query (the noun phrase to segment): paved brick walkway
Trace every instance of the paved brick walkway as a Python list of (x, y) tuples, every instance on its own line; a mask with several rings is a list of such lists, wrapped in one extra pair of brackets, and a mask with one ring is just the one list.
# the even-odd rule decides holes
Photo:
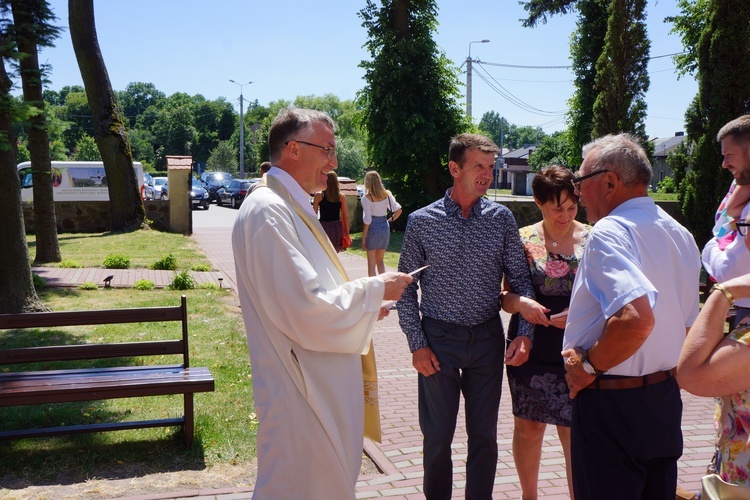
[[(379, 391), (382, 417), (383, 441), (379, 444), (367, 442), (364, 449), (384, 473), (359, 478), (357, 485), (357, 498), (422, 499), (422, 476), (421, 435), (418, 424), (416, 371), (411, 367), (411, 358), (395, 312), (376, 325), (374, 340), (379, 374)], [(679, 463), (679, 482), (682, 487), (696, 492), (699, 488), (700, 480), (713, 453), (713, 401), (683, 393), (684, 408), (683, 429), (685, 440), (684, 454)], [(498, 429), (498, 440), (500, 451), (493, 497), (497, 499), (520, 498), (520, 489), (511, 451), (512, 421), (510, 399), (506, 385), (503, 391)], [(563, 454), (553, 426), (545, 434), (539, 482), (541, 497), (551, 499), (568, 498)], [(212, 228), (196, 232), (193, 237), (234, 288), (234, 267), (229, 239), (230, 229)], [(464, 493), (467, 441), (462, 412), (454, 440), (454, 498), (463, 498)], [(252, 492), (247, 489), (223, 490), (202, 489), (146, 498), (211, 498), (224, 500), (250, 498)], [(351, 278), (366, 276), (366, 263), (364, 259), (344, 253), (341, 258)]]

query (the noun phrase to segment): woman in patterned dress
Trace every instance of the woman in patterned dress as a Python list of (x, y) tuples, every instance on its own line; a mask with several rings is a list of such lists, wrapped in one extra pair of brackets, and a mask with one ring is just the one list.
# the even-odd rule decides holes
[(744, 317), (731, 333), (725, 336), (724, 329), (727, 313), (734, 300), (750, 297), (750, 273), (714, 286), (696, 320), (690, 328), (679, 358), (676, 377), (680, 387), (695, 395), (716, 398), (715, 424), (717, 428), (717, 442), (714, 460), (715, 471), (726, 482), (750, 489), (750, 316)]
[(527, 362), (519, 366), (507, 366), (507, 375), (512, 399), (514, 419), (513, 454), (522, 490), (522, 499), (536, 499), (538, 477), (543, 437), (547, 424), (555, 425), (564, 451), (570, 494), (573, 498), (570, 467), (570, 440), (571, 408), (562, 355), (562, 341), (573, 282), (590, 228), (575, 220), (578, 209), (578, 198), (575, 194), (572, 171), (560, 166), (551, 166), (538, 173), (532, 182), (534, 199), (542, 214), (542, 221), (519, 230), (530, 270), (536, 295), (536, 301), (505, 291), (501, 297), (503, 311), (513, 314), (508, 329), (508, 343), (515, 339), (519, 314), (536, 325), (532, 349)]

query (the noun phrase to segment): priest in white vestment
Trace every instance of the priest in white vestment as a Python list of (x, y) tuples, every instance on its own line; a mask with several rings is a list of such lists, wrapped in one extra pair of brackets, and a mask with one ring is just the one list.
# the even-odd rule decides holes
[(349, 281), (310, 205), (310, 193), (325, 189), (327, 172), (337, 167), (334, 121), (322, 112), (293, 108), (280, 111), (269, 132), (269, 150), (273, 166), (260, 185), (244, 200), (234, 226), (232, 240), (240, 301), (248, 338), (256, 412), (259, 418), (258, 447), (258, 475), (253, 498), (264, 499), (354, 499), (356, 480), (361, 466), (364, 430), (364, 397), (361, 355), (368, 352), (374, 322), (380, 318), (382, 300), (397, 300), (412, 278), (402, 273), (386, 273), (379, 276)]

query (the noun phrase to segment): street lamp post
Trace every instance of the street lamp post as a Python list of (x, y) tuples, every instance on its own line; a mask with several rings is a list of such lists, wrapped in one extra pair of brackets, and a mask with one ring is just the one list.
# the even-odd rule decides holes
[(467, 71), (466, 75), (467, 80), (466, 103), (467, 115), (471, 120), (472, 114), (472, 63), (473, 61), (471, 57), (471, 45), (474, 43), (489, 43), (491, 40), (485, 39), (477, 41), (473, 41), (469, 43), (469, 54), (467, 60)]
[(244, 149), (245, 145), (244, 140), (244, 130), (243, 107), (243, 95), (242, 91), (244, 86), (254, 83), (252, 81), (245, 83), (240, 84), (229, 78), (229, 81), (240, 86), (241, 92), (239, 99), (240, 105), (240, 135), (239, 140), (240, 144), (239, 159), (239, 166), (240, 178), (244, 178)]

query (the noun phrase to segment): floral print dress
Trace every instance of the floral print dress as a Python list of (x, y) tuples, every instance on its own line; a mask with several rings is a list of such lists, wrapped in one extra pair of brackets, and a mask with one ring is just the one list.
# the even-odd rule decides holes
[[(724, 481), (750, 488), (750, 389), (721, 398), (716, 398), (716, 420), (718, 440), (718, 446), (716, 458), (716, 469)], [(750, 347), (750, 317), (744, 317), (736, 329), (731, 332), (727, 338)]]
[[(572, 410), (561, 351), (564, 330), (550, 326), (536, 325), (533, 344), (528, 361), (519, 367), (507, 366), (507, 374), (513, 405), (513, 414), (519, 418), (556, 425), (570, 426)], [(534, 225), (520, 228), (520, 234), (529, 266), (537, 302), (551, 310), (550, 314), (556, 314), (569, 306), (573, 283), (583, 251), (591, 230), (590, 226), (584, 226), (584, 233), (574, 255), (564, 255), (548, 252)], [(511, 319), (508, 331), (508, 344), (516, 337), (518, 318), (516, 313)]]

